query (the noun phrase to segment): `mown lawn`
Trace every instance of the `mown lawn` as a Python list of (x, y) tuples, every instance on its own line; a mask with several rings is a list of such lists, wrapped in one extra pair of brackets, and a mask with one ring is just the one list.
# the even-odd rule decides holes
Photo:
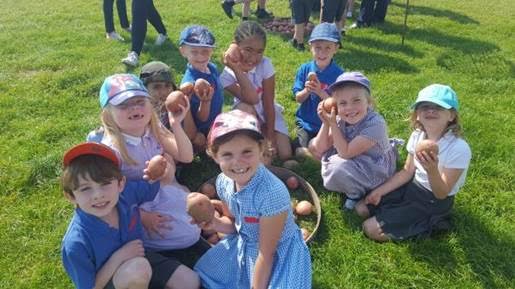
[[(451, 85), (458, 93), (462, 107), (460, 111), (466, 138), (472, 148), (473, 156), (466, 186), (460, 191), (455, 204), (455, 230), (431, 240), (379, 244), (366, 239), (361, 232), (359, 218), (352, 213), (341, 211), (342, 196), (322, 188), (318, 165), (305, 160), (296, 171), (314, 186), (322, 201), (323, 221), (311, 248), (313, 263), (313, 288), (515, 288), (515, 202), (514, 191), (515, 105), (514, 88), (515, 64), (515, 2), (511, 0), (491, 1), (467, 0), (412, 0), (405, 45), (400, 45), (405, 3), (401, 0), (394, 0), (390, 6), (385, 26), (350, 31), (335, 60), (347, 70), (362, 70), (371, 80), (379, 111), (385, 116), (392, 136), (407, 138), (410, 132), (406, 120), (409, 106), (421, 88), (435, 82)], [(97, 93), (103, 79), (108, 75), (127, 70), (120, 62), (129, 48), (129, 42), (119, 43), (105, 41), (101, 1), (3, 0), (0, 12), (0, 125), (0, 242), (0, 288), (71, 288), (71, 283), (65, 274), (60, 261), (60, 243), (73, 209), (63, 198), (58, 183), (62, 155), (65, 149), (83, 140), (88, 131), (98, 125), (99, 110)], [(173, 41), (161, 47), (152, 46), (157, 33), (150, 27), (141, 61), (162, 60), (172, 66), (179, 81), (186, 63), (178, 54), (177, 41), (180, 31), (188, 24), (198, 23), (210, 27), (217, 39), (216, 55), (220, 54), (230, 41), (239, 19), (226, 19), (217, 0), (191, 1), (155, 0)], [(277, 73), (277, 99), (284, 106), (292, 137), (296, 104), (291, 95), (294, 74), (299, 65), (310, 58), (309, 52), (299, 53), (290, 48), (285, 38), (270, 33), (266, 54), (273, 60)], [(188, 181), (193, 188), (214, 173), (197, 162), (198, 169)], [(287, 1), (269, 0), (269, 7), (277, 16), (290, 16)], [(214, 61), (221, 67), (217, 56)]]

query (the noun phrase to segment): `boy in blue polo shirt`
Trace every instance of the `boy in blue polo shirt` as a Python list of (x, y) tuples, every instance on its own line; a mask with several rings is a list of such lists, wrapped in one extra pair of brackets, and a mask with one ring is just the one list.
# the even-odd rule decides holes
[[(142, 241), (143, 231), (139, 213), (138, 205), (144, 202), (153, 200), (160, 188), (160, 182), (151, 184), (145, 181), (133, 181), (127, 182), (120, 169), (121, 163), (114, 151), (100, 143), (87, 142), (74, 146), (65, 153), (63, 161), (64, 168), (61, 180), (65, 197), (77, 207), (63, 239), (61, 251), (63, 264), (75, 287), (80, 289), (103, 288), (171, 288), (172, 283), (178, 283), (184, 276), (174, 273), (173, 260), (154, 252), (145, 252)], [(171, 182), (170, 176), (160, 181), (164, 185)], [(195, 286), (187, 288), (199, 288), (198, 275), (196, 280), (192, 280)]]
[[(212, 33), (206, 27), (198, 25), (193, 25), (185, 28), (181, 33), (179, 43), (181, 55), (186, 58), (188, 62), (187, 67), (180, 85), (182, 91), (186, 93), (190, 100), (190, 107), (194, 122), (198, 131), (203, 134), (203, 138), (196, 137), (191, 140), (196, 150), (204, 151), (206, 143), (206, 138), (212, 123), (217, 115), (221, 113), (223, 104), (223, 88), (219, 80), (219, 75), (216, 65), (210, 61), (215, 45), (215, 39)], [(193, 88), (196, 81), (201, 78), (210, 83), (210, 89), (203, 92), (196, 92)]]
[[(341, 38), (340, 33), (334, 24), (326, 23), (319, 23), (313, 30), (310, 36), (309, 43), (313, 59), (310, 61), (301, 65), (297, 72), (294, 84), (292, 90), (296, 100), (300, 105), (296, 112), (297, 137), (293, 144), (296, 146), (296, 155), (310, 155), (307, 148), (310, 140), (315, 137), (321, 126), (321, 121), (317, 113), (317, 108), (321, 100), (331, 97), (326, 90), (344, 70), (336, 64), (333, 58), (339, 47)], [(310, 75), (316, 74), (316, 77)]]

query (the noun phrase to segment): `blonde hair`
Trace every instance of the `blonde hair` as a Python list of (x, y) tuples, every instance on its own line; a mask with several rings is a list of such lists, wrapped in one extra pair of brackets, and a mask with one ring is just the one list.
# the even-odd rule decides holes
[[(454, 135), (458, 137), (462, 137), (463, 133), (461, 125), (459, 120), (459, 116), (457, 111), (453, 109), (450, 109), (451, 112), (454, 112), (454, 117), (453, 121), (449, 122), (445, 130), (444, 129), (444, 134), (449, 131), (453, 133)], [(425, 130), (422, 124), (417, 119), (416, 107), (411, 113), (409, 118), (407, 119), (410, 123), (410, 128), (413, 130), (419, 129), (420, 130), (425, 131)]]
[(331, 97), (333, 96), (334, 92), (341, 90), (348, 89), (346, 88), (358, 89), (362, 90), (366, 98), (369, 105), (372, 109), (375, 109), (375, 101), (371, 94), (369, 90), (364, 87), (364, 86), (357, 83), (351, 82), (347, 82), (339, 84), (332, 88), (331, 93)]
[[(111, 138), (114, 146), (120, 153), (123, 161), (130, 165), (134, 165), (139, 164), (129, 156), (125, 142), (119, 127), (114, 120), (112, 116), (112, 106), (108, 104), (102, 111), (101, 115), (101, 119), (103, 126), (105, 130), (105, 135)], [(151, 118), (149, 124), (150, 130), (159, 143), (159, 137), (160, 133), (171, 134), (168, 130), (162, 129), (160, 126), (160, 121), (155, 111), (151, 108)]]

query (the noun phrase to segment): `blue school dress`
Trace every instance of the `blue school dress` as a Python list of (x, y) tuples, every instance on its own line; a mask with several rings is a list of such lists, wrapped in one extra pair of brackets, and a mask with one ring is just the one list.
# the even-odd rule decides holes
[(265, 167), (261, 165), (249, 183), (239, 191), (235, 191), (235, 182), (222, 173), (218, 177), (216, 183), (217, 192), (221, 200), (227, 204), (235, 219), (236, 232), (226, 237), (202, 256), (195, 266), (204, 287), (209, 288), (240, 289), (251, 288), (254, 269), (259, 250), (259, 221), (261, 217), (274, 216), (287, 210), (288, 214), (282, 234), (276, 250), (268, 288), (311, 288), (311, 260), (309, 251), (302, 237), (301, 231), (294, 221), (290, 200), (290, 195), (284, 184)]

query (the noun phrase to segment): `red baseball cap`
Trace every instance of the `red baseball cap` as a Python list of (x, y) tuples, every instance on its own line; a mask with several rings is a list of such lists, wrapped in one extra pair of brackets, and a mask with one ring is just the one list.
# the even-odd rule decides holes
[(63, 160), (63, 165), (67, 166), (75, 159), (80, 156), (87, 155), (95, 155), (106, 158), (114, 163), (118, 167), (120, 167), (120, 161), (117, 156), (115, 152), (109, 147), (105, 145), (100, 143), (90, 142), (87, 142), (76, 145), (68, 150), (64, 155)]

